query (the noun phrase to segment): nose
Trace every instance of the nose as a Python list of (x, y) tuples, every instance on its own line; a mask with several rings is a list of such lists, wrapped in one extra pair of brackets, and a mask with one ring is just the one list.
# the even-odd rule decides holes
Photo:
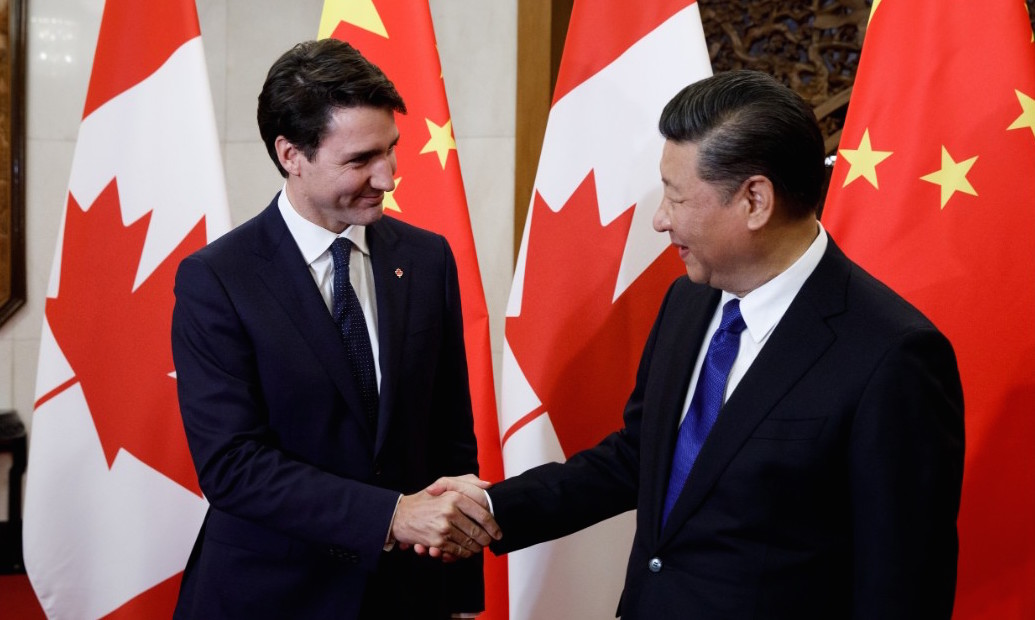
[(652, 219), (652, 223), (654, 230), (660, 233), (670, 230), (670, 220), (665, 205), (664, 198), (659, 205)]
[(385, 192), (393, 191), (395, 187), (394, 173), (396, 169), (396, 162), (394, 153), (378, 158), (373, 167), (370, 182), (372, 187)]

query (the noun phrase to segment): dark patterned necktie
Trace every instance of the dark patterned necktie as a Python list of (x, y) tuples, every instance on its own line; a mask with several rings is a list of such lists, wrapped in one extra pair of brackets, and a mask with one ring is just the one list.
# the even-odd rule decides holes
[(360, 302), (349, 278), (349, 265), (352, 243), (347, 239), (339, 237), (330, 247), (334, 265), (333, 298), (333, 317), (337, 324), (346, 349), (346, 354), (359, 390), (365, 414), (370, 422), (376, 422), (378, 404), (378, 394), (374, 361), (369, 335)]
[(739, 300), (733, 299), (724, 306), (720, 326), (711, 338), (688, 412), (680, 426), (663, 511), (662, 526), (664, 526), (671, 510), (680, 494), (696, 459), (716, 419), (722, 404), (728, 377), (739, 349), (740, 335), (746, 326), (739, 310)]

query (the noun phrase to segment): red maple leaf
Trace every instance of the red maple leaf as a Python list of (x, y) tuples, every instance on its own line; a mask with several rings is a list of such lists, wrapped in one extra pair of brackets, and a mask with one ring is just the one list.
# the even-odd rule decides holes
[(47, 300), (45, 311), (53, 335), (79, 381), (109, 466), (121, 448), (201, 497), (201, 491), (191, 462), (178, 405), (170, 340), (174, 274), (179, 262), (193, 250), (205, 244), (204, 218), (199, 222), (167, 258), (135, 291), (133, 287), (151, 214), (146, 215), (128, 226), (123, 226), (117, 185), (114, 178), (85, 213), (69, 194), (65, 226), (58, 297)]
[(549, 416), (566, 456), (592, 446), (609, 433), (621, 427), (622, 409), (633, 387), (639, 356), (666, 288), (684, 268), (677, 255), (668, 249), (612, 303), (612, 299), (633, 213), (633, 206), (605, 227), (600, 224), (593, 172), (589, 173), (560, 212), (554, 213), (537, 193), (533, 206), (532, 225), (529, 235), (521, 315), (506, 319), (506, 338), (520, 366)]

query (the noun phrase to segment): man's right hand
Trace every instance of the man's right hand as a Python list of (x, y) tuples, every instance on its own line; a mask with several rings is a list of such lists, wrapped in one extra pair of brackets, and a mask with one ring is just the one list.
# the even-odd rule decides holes
[(400, 500), (392, 526), (392, 537), (402, 545), (440, 551), (431, 555), (436, 556), (466, 558), (480, 551), (491, 542), (500, 538), (500, 531), (493, 517), (487, 508), (484, 496), (478, 497), (466, 488), (481, 489), (488, 485), (472, 475), (455, 480), (463, 480), (463, 488), (450, 484), (451, 490), (441, 489), (440, 480), (427, 489), (411, 495), (403, 496)]

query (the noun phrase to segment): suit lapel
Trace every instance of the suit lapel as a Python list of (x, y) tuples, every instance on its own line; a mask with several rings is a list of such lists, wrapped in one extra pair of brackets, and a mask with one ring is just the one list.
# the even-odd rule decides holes
[[(831, 239), (824, 257), (791, 304), (765, 345), (721, 411), (696, 461), (681, 495), (673, 508), (667, 527), (662, 533), (662, 542), (672, 536), (679, 526), (697, 510), (731, 460), (735, 457), (758, 425), (816, 362), (835, 340), (835, 333), (826, 326), (826, 318), (844, 311), (844, 299), (849, 269), (847, 260)], [(664, 475), (667, 482), (667, 467)]]
[(400, 365), (403, 359), (404, 341), (410, 289), (409, 283), (413, 278), (410, 258), (401, 246), (399, 237), (385, 217), (379, 222), (367, 228), (367, 239), (369, 243), (377, 304), (379, 355), (379, 362), (382, 374), (380, 392), (377, 436), (375, 446), (375, 456), (380, 452), (390, 427), (395, 395), (403, 386), (399, 386)]
[[(335, 324), (304, 261), (277, 208), (277, 198), (262, 214), (256, 253), (265, 260), (257, 267), (257, 274), (266, 286), (271, 296), (282, 308), (341, 394), (350, 411), (362, 411), (360, 396), (354, 384), (343, 344)], [(365, 416), (359, 415), (362, 424), (367, 424)]]

